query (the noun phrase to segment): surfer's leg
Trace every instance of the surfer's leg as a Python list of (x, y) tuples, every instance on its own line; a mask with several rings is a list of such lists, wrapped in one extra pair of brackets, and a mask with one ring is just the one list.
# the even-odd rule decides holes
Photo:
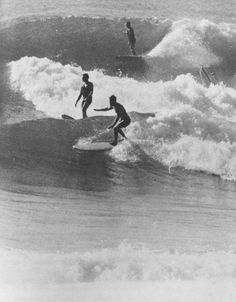
[(86, 102), (84, 101), (83, 100), (81, 104), (82, 114), (83, 118), (86, 118), (87, 117), (86, 112), (84, 109)]
[(114, 146), (117, 145), (118, 136), (118, 132), (115, 126), (114, 131), (114, 141), (110, 143), (110, 144)]
[(134, 42), (130, 44), (131, 51), (133, 55), (136, 55), (135, 46), (135, 42)]
[(115, 145), (117, 145), (118, 135), (119, 133), (123, 138), (127, 139), (127, 138), (124, 133), (122, 129), (120, 128), (124, 128), (126, 127), (130, 124), (130, 120), (126, 120), (121, 122), (114, 128), (114, 141), (110, 144)]
[(134, 48), (132, 49), (132, 53), (135, 57), (136, 53), (136, 52)]
[(123, 131), (121, 131), (123, 130), (119, 128), (118, 130), (117, 130), (120, 135), (124, 138), (126, 138), (126, 137)]
[(133, 55), (136, 55), (135, 48), (135, 43), (131, 41), (129, 41), (129, 46), (130, 50)]
[(86, 100), (88, 101), (83, 101), (82, 104), (82, 110), (83, 118), (87, 118), (87, 112), (86, 112), (88, 108), (92, 102), (92, 100)]

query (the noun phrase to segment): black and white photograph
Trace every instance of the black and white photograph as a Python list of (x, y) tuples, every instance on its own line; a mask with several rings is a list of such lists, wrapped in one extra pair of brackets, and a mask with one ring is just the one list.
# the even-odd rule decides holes
[(236, 302), (236, 0), (230, 0), (24, 0), (0, 0), (0, 302)]

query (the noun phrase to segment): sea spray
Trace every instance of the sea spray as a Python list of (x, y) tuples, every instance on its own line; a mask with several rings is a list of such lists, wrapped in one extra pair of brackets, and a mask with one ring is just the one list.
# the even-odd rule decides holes
[[(147, 112), (159, 112), (164, 109), (168, 110), (183, 105), (194, 107), (202, 111), (208, 109), (215, 111), (227, 110), (227, 115), (233, 116), (231, 109), (235, 109), (234, 98), (236, 94), (235, 90), (226, 86), (212, 85), (208, 90), (204, 87), (189, 74), (181, 75), (170, 81), (146, 82), (142, 82), (129, 78), (114, 77), (106, 75), (101, 71), (97, 70), (89, 71), (91, 81), (93, 81), (95, 86), (94, 99), (94, 106), (103, 106), (107, 104), (108, 98), (111, 94), (116, 94), (119, 101), (125, 105), (128, 111)], [(73, 115), (74, 111), (74, 101), (79, 93), (82, 83), (81, 76), (84, 71), (79, 67), (68, 65), (63, 65), (46, 58), (24, 57), (17, 61), (9, 63), (10, 73), (10, 80), (13, 88), (22, 92), (27, 100), (34, 103), (37, 109), (41, 110), (50, 116), (59, 117), (64, 113)], [(95, 115), (95, 111), (89, 113)]]

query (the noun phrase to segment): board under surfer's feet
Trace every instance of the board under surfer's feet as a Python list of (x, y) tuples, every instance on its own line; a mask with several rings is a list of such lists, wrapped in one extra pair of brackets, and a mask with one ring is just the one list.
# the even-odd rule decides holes
[(116, 142), (114, 141), (110, 143), (112, 146), (115, 146), (119, 143), (123, 141), (129, 139), (126, 137), (122, 138), (117, 140), (119, 141)]

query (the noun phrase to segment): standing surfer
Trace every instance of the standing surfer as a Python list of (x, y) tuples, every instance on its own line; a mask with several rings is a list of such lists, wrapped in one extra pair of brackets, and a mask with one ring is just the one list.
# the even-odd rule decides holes
[(92, 101), (93, 87), (93, 83), (91, 82), (89, 82), (89, 76), (86, 72), (85, 75), (84, 73), (82, 79), (84, 83), (84, 84), (81, 88), (80, 94), (77, 99), (75, 103), (75, 107), (76, 107), (78, 102), (83, 95), (83, 100), (81, 106), (82, 110), (83, 118), (87, 118), (87, 112), (86, 112), (89, 106), (91, 105)]
[(107, 128), (110, 129), (114, 128), (114, 141), (110, 144), (114, 146), (117, 145), (118, 135), (119, 134), (124, 138), (126, 139), (126, 137), (124, 133), (121, 128), (125, 128), (130, 124), (131, 120), (124, 107), (116, 101), (116, 96), (113, 95), (109, 97), (110, 103), (110, 107), (99, 109), (93, 109), (96, 111), (108, 111), (114, 109), (117, 115), (116, 119), (115, 120), (112, 125)]
[(129, 20), (126, 24), (127, 29), (128, 30), (124, 32), (127, 34), (127, 35), (130, 48), (133, 55), (137, 55), (136, 54), (135, 48), (136, 40), (133, 28), (132, 29), (131, 24)]

